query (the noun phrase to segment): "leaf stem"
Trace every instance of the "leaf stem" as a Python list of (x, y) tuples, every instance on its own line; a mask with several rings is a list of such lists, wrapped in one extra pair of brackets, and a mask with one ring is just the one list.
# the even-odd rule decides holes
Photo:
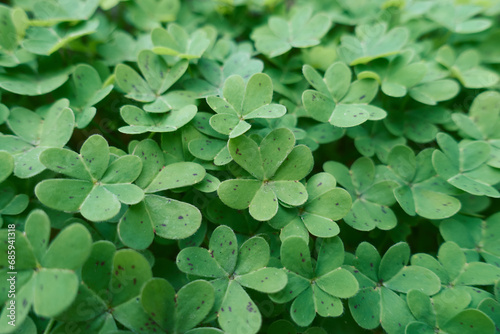
[(56, 321), (52, 318), (51, 318), (44, 331), (43, 334), (49, 334), (50, 330), (51, 332), (52, 327), (55, 322)]

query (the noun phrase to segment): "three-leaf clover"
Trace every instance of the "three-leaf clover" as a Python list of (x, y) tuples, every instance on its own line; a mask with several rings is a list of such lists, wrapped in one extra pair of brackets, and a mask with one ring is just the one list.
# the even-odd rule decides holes
[(404, 333), (405, 326), (414, 319), (404, 299), (396, 293), (407, 293), (413, 289), (420, 291), (427, 295), (433, 295), (440, 291), (441, 287), (440, 277), (430, 270), (423, 267), (414, 265), (408, 266), (410, 258), (410, 249), (407, 243), (401, 242), (390, 247), (382, 258), (373, 245), (363, 241), (357, 248), (350, 270), (358, 280), (361, 290), (353, 297), (349, 299), (349, 308), (355, 320), (362, 328), (373, 329), (380, 325), (389, 333)]
[(365, 157), (356, 160), (352, 165), (350, 170), (341, 163), (333, 161), (328, 161), (323, 165), (323, 169), (328, 173), (332, 174), (345, 189), (350, 193), (353, 202), (352, 207), (348, 214), (344, 217), (344, 221), (355, 229), (363, 231), (368, 231), (377, 228), (384, 230), (388, 230), (394, 228), (397, 223), (397, 219), (394, 213), (389, 207), (396, 201), (392, 190), (398, 186), (394, 181), (376, 179), (376, 168), (372, 160)]
[(350, 68), (342, 62), (333, 63), (326, 71), (323, 79), (318, 72), (308, 65), (304, 65), (303, 69), (303, 73), (307, 81), (317, 90), (307, 90), (303, 92), (302, 99), (304, 106), (313, 119), (323, 122), (329, 122), (333, 125), (340, 127), (352, 127), (363, 123), (368, 120), (379, 120), (385, 118), (387, 114), (383, 109), (369, 104), (376, 96), (378, 89), (378, 84), (376, 80), (367, 78), (354, 81), (351, 85), (352, 74)]
[(284, 288), (287, 283), (287, 276), (283, 270), (275, 268), (267, 267), (270, 257), (270, 251), (268, 243), (262, 238), (258, 236), (249, 239), (238, 247), (236, 236), (232, 230), (225, 226), (219, 226), (213, 233), (210, 239), (209, 249), (194, 247), (184, 248), (177, 256), (177, 265), (181, 271), (191, 275), (213, 278), (211, 282), (215, 289), (215, 301), (213, 309), (217, 315), (219, 325), (225, 332), (232, 333), (252, 334), (257, 333), (261, 326), (262, 318), (258, 308), (246, 292), (243, 287), (266, 293), (275, 293)]
[[(8, 126), (16, 136), (12, 135), (0, 135), (0, 147), (12, 154), (15, 160), (14, 175), (21, 178), (29, 178), (42, 172), (46, 168), (39, 159), (40, 155), (46, 150), (50, 148), (62, 148), (69, 140), (73, 133), (75, 119), (72, 110), (68, 108), (69, 102), (63, 99), (53, 104), (48, 110), (40, 110), (34, 112), (22, 107), (17, 107), (13, 108), (7, 121)], [(58, 132), (53, 130), (58, 128)]]
[(125, 245), (137, 249), (145, 249), (152, 243), (155, 235), (168, 239), (184, 239), (194, 234), (201, 225), (201, 212), (194, 206), (184, 202), (163, 196), (154, 195), (154, 193), (171, 189), (181, 188), (199, 183), (206, 177), (206, 170), (198, 164), (191, 162), (180, 162), (168, 164), (163, 152), (153, 140), (145, 140), (138, 143), (132, 151), (133, 156), (142, 162), (142, 169), (135, 182), (146, 195), (129, 208), (121, 219), (118, 225), (118, 233), (121, 240)]
[(299, 206), (306, 202), (308, 197), (306, 188), (299, 181), (309, 174), (313, 165), (313, 159), (310, 149), (303, 145), (295, 146), (295, 139), (293, 133), (284, 127), (272, 131), (263, 139), (259, 145), (249, 137), (243, 136), (231, 139), (228, 144), (230, 153), (235, 162), (246, 171), (251, 174), (252, 178), (229, 179), (221, 183), (218, 189), (218, 194), (223, 203), (232, 208), (242, 210), (248, 208), (252, 217), (260, 221), (265, 221), (274, 217), (277, 212), (279, 205), (278, 200), (288, 206)]
[(469, 261), (478, 261), (480, 256), (488, 263), (500, 266), (500, 246), (498, 242), (498, 234), (500, 230), (500, 214), (497, 213), (485, 219), (456, 215), (449, 219), (442, 221), (439, 226), (440, 232), (445, 241), (453, 241), (464, 251)]
[(454, 303), (454, 307), (455, 315), (443, 310), (449, 309), (449, 301), (438, 295), (432, 298), (417, 290), (411, 290), (407, 296), (407, 302), (410, 309), (417, 321), (410, 322), (406, 327), (405, 333), (409, 334), (426, 333), (458, 333), (464, 331), (473, 334), (487, 333), (491, 334), (495, 333), (495, 323), (483, 311), (476, 309), (464, 309), (464, 305)]
[(71, 150), (59, 148), (46, 149), (40, 157), (40, 161), (49, 169), (74, 179), (49, 179), (38, 183), (35, 189), (35, 194), (42, 203), (50, 208), (62, 211), (79, 212), (87, 219), (91, 221), (105, 221), (111, 219), (119, 213), (122, 203), (129, 205), (138, 203), (145, 197), (142, 189), (132, 183), (141, 174), (142, 164), (140, 158), (130, 155), (125, 155), (111, 161), (110, 156), (110, 149), (107, 142), (102, 136), (94, 135), (87, 139), (82, 146), (79, 154)]
[[(81, 270), (81, 278), (82, 282), (79, 287), (78, 294), (74, 302), (61, 314), (57, 318), (67, 323), (72, 322), (74, 327), (83, 331), (94, 328), (96, 332), (102, 327), (111, 329), (116, 328), (115, 319), (127, 328), (135, 332), (143, 328), (149, 333), (160, 330), (159, 326), (144, 309), (140, 302), (141, 291), (146, 282), (152, 279), (151, 265), (145, 257), (136, 251), (129, 249), (116, 250), (116, 246), (108, 241), (98, 241), (93, 244), (90, 255)], [(82, 305), (86, 305), (86, 312), (82, 312)], [(108, 324), (103, 326), (103, 321)]]
[(262, 73), (258, 73), (251, 76), (246, 85), (243, 78), (237, 75), (233, 75), (225, 80), (223, 90), (223, 97), (211, 96), (207, 98), (207, 103), (217, 114), (211, 117), (210, 124), (217, 132), (227, 135), (231, 138), (238, 137), (250, 129), (251, 125), (247, 120), (258, 118), (278, 118), (282, 116), (286, 113), (286, 109), (284, 105), (271, 103), (273, 94), (273, 87), (271, 79), (268, 75)]
[(151, 37), (154, 46), (152, 50), (155, 54), (174, 56), (188, 60), (200, 58), (203, 54), (210, 44), (210, 40), (207, 35), (206, 31), (202, 29), (198, 29), (189, 35), (183, 27), (175, 23), (169, 24), (168, 29), (161, 28), (157, 28), (152, 31)]
[(290, 314), (295, 323), (302, 327), (310, 325), (316, 316), (316, 313), (324, 317), (338, 317), (343, 313), (344, 309), (340, 298), (348, 298), (354, 296), (358, 291), (359, 286), (355, 277), (347, 270), (341, 267), (344, 262), (344, 245), (339, 237), (323, 239), (318, 252), (318, 257), (314, 267), (308, 245), (304, 239), (297, 236), (292, 236), (285, 239), (281, 246), (281, 262), (288, 271), (288, 283), (282, 291), (271, 295), (270, 298), (277, 303), (286, 303), (293, 300), (290, 310)]
[(487, 91), (476, 96), (471, 105), (468, 115), (456, 112), (451, 117), (460, 130), (463, 137), (469, 137), (476, 140), (481, 140), (487, 142), (490, 147), (490, 159), (485, 162), (489, 165), (496, 168), (500, 168), (500, 138), (498, 135), (500, 132), (500, 123), (499, 119), (500, 109), (500, 93), (493, 91)]
[[(92, 244), (92, 238), (87, 229), (82, 224), (72, 224), (63, 229), (49, 245), (51, 229), (49, 219), (46, 213), (41, 210), (35, 210), (30, 213), (26, 221), (24, 234), (16, 230), (15, 235), (15, 246), (16, 254), (15, 268), (17, 272), (16, 283), (16, 319), (20, 324), (26, 318), (32, 306), (35, 313), (43, 317), (56, 317), (71, 305), (77, 295), (80, 279), (76, 272), (81, 268), (90, 255)], [(14, 242), (8, 242), (8, 230), (2, 229), (0, 233), (5, 241), (0, 244), (0, 251), (4, 254), (13, 249)], [(4, 306), (0, 323), (1, 332), (11, 332), (13, 328), (8, 324), (9, 320), (7, 316), (9, 310)], [(6, 255), (0, 264), (4, 276), (13, 271), (9, 266), (8, 259)]]
[(75, 116), (75, 124), (77, 128), (85, 128), (92, 120), (96, 113), (95, 105), (106, 97), (110, 93), (113, 88), (113, 85), (104, 85), (96, 69), (89, 65), (81, 64), (76, 66), (72, 76), (72, 80), (68, 82), (69, 84), (65, 85), (65, 96), (67, 96), (70, 101), (69, 105)]
[(449, 195), (457, 193), (451, 187), (451, 189), (441, 177), (436, 175), (431, 162), (433, 155), (433, 149), (427, 149), (422, 151), (416, 156), (411, 148), (407, 146), (396, 146), (391, 151), (388, 158), (388, 165), (380, 167), (381, 178), (394, 180), (400, 185), (393, 190), (396, 199), (405, 212), (413, 217), (416, 214), (425, 218), (432, 219), (441, 219), (450, 217), (457, 213), (461, 206), (460, 201), (456, 198)]
[(500, 79), (496, 73), (484, 67), (480, 66), (481, 61), (481, 57), (478, 51), (471, 49), (464, 51), (457, 58), (455, 51), (449, 46), (445, 45), (438, 50), (436, 60), (442, 65), (449, 69), (451, 75), (459, 80), (465, 88), (484, 88), (494, 86)]
[(451, 1), (441, 1), (443, 2), (436, 3), (427, 11), (426, 16), (433, 21), (441, 25), (455, 33), (462, 34), (470, 34), (480, 32), (486, 30), (491, 26), (492, 22), (486, 18), (476, 18), (474, 17), (483, 11), (483, 7), (478, 5), (470, 4), (461, 4), (459, 5), (455, 4)]
[(299, 48), (306, 48), (320, 44), (320, 40), (327, 32), (331, 26), (331, 21), (326, 14), (320, 13), (313, 16), (313, 11), (311, 7), (305, 7), (295, 12), (289, 21), (277, 16), (270, 17), (267, 25), (257, 28), (252, 32), (251, 37), (255, 42), (257, 50), (267, 55), (271, 58), (281, 55), (289, 51), (292, 47)]
[(134, 100), (142, 102), (151, 102), (143, 107), (147, 112), (162, 113), (174, 109), (179, 109), (193, 102), (192, 92), (174, 91), (164, 94), (185, 72), (188, 66), (188, 62), (184, 60), (177, 61), (170, 69), (162, 57), (149, 50), (144, 50), (139, 53), (138, 61), (138, 65), (143, 77), (142, 77), (130, 66), (123, 64), (119, 64), (115, 69), (115, 76), (117, 84), (126, 94), (126, 96)]
[(468, 141), (464, 140), (458, 143), (449, 135), (445, 133), (439, 133), (436, 139), (441, 150), (435, 150), (432, 156), (432, 163), (437, 173), (449, 183), (455, 187), (471, 194), (479, 196), (500, 197), (500, 193), (492, 186), (500, 181), (500, 171), (495, 168), (489, 166), (485, 163), (490, 159), (490, 145), (483, 141)]
[[(479, 312), (461, 311), (467, 308), (477, 308), (485, 298), (494, 298), (491, 294), (485, 290), (473, 286), (481, 286), (494, 285), (500, 277), (500, 268), (494, 265), (482, 262), (472, 261), (468, 262), (465, 254), (456, 243), (449, 241), (442, 244), (439, 249), (437, 259), (425, 253), (421, 253), (413, 255), (411, 260), (412, 266), (419, 266), (427, 268), (435, 273), (440, 279), (442, 286), (442, 290), (432, 298), (436, 311), (435, 319), (430, 319), (424, 322), (430, 323), (435, 322), (440, 326), (447, 327), (451, 325), (455, 328), (464, 328), (462, 323), (478, 321), (477, 325), (486, 323), (487, 332), (490, 332), (491, 321)], [(410, 308), (413, 305), (409, 299), (409, 301)], [(451, 300), (453, 307), (450, 307)], [(418, 316), (418, 320), (422, 321)]]
[[(333, 237), (339, 234), (340, 230), (336, 221), (346, 216), (351, 208), (352, 201), (348, 192), (341, 188), (336, 187), (336, 180), (331, 174), (325, 173), (318, 173), (311, 177), (306, 184), (306, 188), (308, 195), (308, 199), (301, 207), (294, 209), (286, 209), (282, 208), (273, 219), (269, 222), (272, 227), (283, 229), (281, 237), (283, 239), (290, 233), (286, 230), (294, 231), (298, 230), (307, 231), (317, 237), (326, 238)], [(309, 239), (309, 233), (302, 234), (307, 242)]]
[(375, 59), (398, 54), (408, 41), (409, 37), (409, 30), (405, 27), (397, 27), (387, 31), (388, 28), (386, 22), (381, 23), (357, 26), (355, 30), (356, 37), (347, 35), (341, 36), (341, 44), (339, 48), (338, 53), (342, 58), (346, 62), (351, 66), (361, 64), (365, 64)]
[(377, 78), (380, 82), (382, 92), (388, 96), (397, 97), (401, 97), (405, 96), (410, 88), (421, 82), (421, 80), (425, 77), (427, 66), (421, 61), (413, 61), (416, 57), (415, 52), (409, 50), (401, 53), (393, 57), (390, 61), (383, 59), (377, 61), (373, 61), (370, 65), (360, 66), (360, 69), (367, 71), (372, 71), (376, 73)]

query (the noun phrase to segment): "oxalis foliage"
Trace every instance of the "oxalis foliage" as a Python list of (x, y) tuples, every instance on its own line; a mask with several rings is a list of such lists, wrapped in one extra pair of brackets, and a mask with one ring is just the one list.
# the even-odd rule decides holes
[[(0, 7), (0, 333), (91, 334), (159, 333), (192, 334), (327, 334), (331, 333), (448, 334), (500, 334), (500, 76), (500, 3), (495, 0), (353, 0), (312, 1), (250, 0), (12, 0)], [(15, 323), (10, 317), (9, 280), (15, 271)], [(8, 236), (15, 226), (15, 244)]]

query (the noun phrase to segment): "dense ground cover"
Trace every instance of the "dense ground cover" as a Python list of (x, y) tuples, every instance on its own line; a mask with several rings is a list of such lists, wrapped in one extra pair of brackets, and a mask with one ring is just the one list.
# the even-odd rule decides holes
[(500, 173), (500, 3), (495, 0), (337, 0), (333, 1), (227, 0), (14, 0), (0, 7), (0, 276), (0, 333), (100, 333), (276, 334), (295, 333), (408, 333), (491, 334), (500, 332), (500, 214), (498, 208)]

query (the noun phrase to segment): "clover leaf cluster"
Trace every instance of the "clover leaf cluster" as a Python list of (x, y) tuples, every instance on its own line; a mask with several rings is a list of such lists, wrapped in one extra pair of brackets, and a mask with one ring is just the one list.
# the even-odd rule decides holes
[(392, 334), (492, 334), (500, 332), (500, 212), (500, 6), (498, 1), (352, 0), (223, 0), (12, 0), (0, 4), (0, 334), (129, 334), (261, 334), (387, 333)]

